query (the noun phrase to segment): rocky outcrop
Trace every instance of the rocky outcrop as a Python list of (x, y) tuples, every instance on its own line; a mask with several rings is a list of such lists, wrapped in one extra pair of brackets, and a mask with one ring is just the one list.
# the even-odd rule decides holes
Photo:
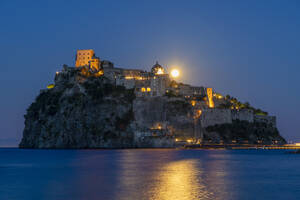
[(205, 129), (204, 136), (204, 140), (205, 142), (209, 141), (213, 143), (221, 143), (230, 144), (234, 143), (245, 144), (286, 144), (285, 140), (279, 133), (276, 127), (274, 127), (272, 123), (260, 122), (255, 122), (251, 123), (247, 121), (234, 120), (231, 124), (218, 124), (213, 126), (209, 126)]
[[(47, 90), (42, 90), (36, 99), (27, 110), (25, 117), (25, 126), (22, 140), (19, 146), (22, 148), (123, 148), (146, 147), (174, 147), (174, 137), (169, 134), (166, 128), (157, 123), (162, 120), (158, 114), (157, 116), (141, 113), (143, 107), (151, 110), (152, 103), (143, 99), (135, 100), (135, 95), (133, 90), (114, 85), (110, 80), (104, 77), (86, 77), (82, 76), (79, 69), (65, 67), (63, 71), (56, 75), (55, 80), (55, 87)], [(173, 110), (171, 107), (166, 110)], [(148, 123), (144, 124), (145, 120)], [(152, 123), (148, 120), (151, 119)]]
[(133, 129), (132, 122), (134, 118), (132, 107), (132, 102), (134, 98), (134, 94), (132, 90), (127, 90), (122, 87), (117, 87), (108, 82), (104, 77), (95, 78), (93, 77), (86, 78), (81, 76), (79, 71), (73, 70), (69, 73), (64, 71), (60, 74), (56, 75), (54, 88), (46, 91), (41, 91), (40, 95), (36, 98), (35, 102), (30, 105), (25, 116), (25, 127), (22, 140), (20, 144), (20, 148), (116, 148), (114, 147), (124, 148), (133, 147)]
[(190, 101), (183, 98), (162, 96), (154, 97), (136, 97), (134, 90), (119, 86), (111, 79), (104, 76), (97, 77), (83, 75), (80, 68), (63, 67), (65, 68), (55, 76), (55, 86), (41, 92), (27, 110), (25, 117), (25, 126), (22, 140), (19, 146), (23, 148), (113, 148), (176, 147), (176, 139), (186, 140), (192, 138), (199, 142), (201, 138), (205, 142), (209, 141), (230, 143), (234, 140), (241, 141), (247, 140), (254, 143), (260, 140), (269, 143), (273, 141), (285, 142), (276, 129), (276, 118), (267, 116), (263, 117), (253, 117), (253, 112), (247, 111), (234, 112), (229, 109), (205, 109), (193, 105)]

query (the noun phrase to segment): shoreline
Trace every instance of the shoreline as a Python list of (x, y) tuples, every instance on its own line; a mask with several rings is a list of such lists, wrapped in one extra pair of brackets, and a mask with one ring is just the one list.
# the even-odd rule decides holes
[(187, 145), (174, 147), (159, 147), (155, 148), (151, 147), (147, 148), (31, 148), (9, 147), (0, 147), (0, 149), (15, 149), (36, 150), (137, 150), (142, 149), (140, 150), (145, 150), (166, 149), (164, 150), (171, 149), (188, 150), (192, 149), (205, 150), (300, 150), (300, 146), (292, 145), (259, 145), (237, 144), (223, 144), (225, 145), (216, 144), (208, 145), (191, 144)]

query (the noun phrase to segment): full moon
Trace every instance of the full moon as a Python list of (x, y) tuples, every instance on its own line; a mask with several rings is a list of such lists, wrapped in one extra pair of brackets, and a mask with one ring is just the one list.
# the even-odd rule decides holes
[(179, 71), (177, 69), (173, 69), (171, 72), (171, 76), (175, 78), (179, 76)]

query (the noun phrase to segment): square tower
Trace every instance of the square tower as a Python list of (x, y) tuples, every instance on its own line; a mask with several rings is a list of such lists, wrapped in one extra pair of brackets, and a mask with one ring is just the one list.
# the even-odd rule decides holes
[(90, 61), (91, 61), (95, 59), (96, 59), (95, 56), (94, 50), (90, 49), (86, 50), (77, 50), (75, 66), (78, 67), (83, 66), (90, 65)]

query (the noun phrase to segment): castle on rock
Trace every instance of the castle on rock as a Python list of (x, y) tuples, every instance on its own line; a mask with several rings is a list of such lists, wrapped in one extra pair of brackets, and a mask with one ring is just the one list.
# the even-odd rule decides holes
[(134, 89), (137, 97), (143, 97), (172, 96), (180, 96), (191, 100), (204, 99), (207, 101), (201, 106), (213, 108), (215, 103), (214, 102), (214, 98), (218, 97), (218, 99), (224, 98), (222, 96), (215, 93), (212, 88), (208, 88), (196, 86), (192, 86), (187, 84), (179, 83), (172, 79), (170, 75), (162, 65), (157, 62), (152, 66), (150, 72), (146, 71), (137, 69), (115, 68), (112, 62), (104, 60), (100, 61), (99, 57), (96, 57), (94, 50), (88, 49), (90, 50), (77, 50), (76, 58), (75, 63), (76, 68), (81, 68), (83, 74), (89, 74), (92, 76), (104, 76), (113, 81), (117, 85), (123, 86), (127, 89)]

